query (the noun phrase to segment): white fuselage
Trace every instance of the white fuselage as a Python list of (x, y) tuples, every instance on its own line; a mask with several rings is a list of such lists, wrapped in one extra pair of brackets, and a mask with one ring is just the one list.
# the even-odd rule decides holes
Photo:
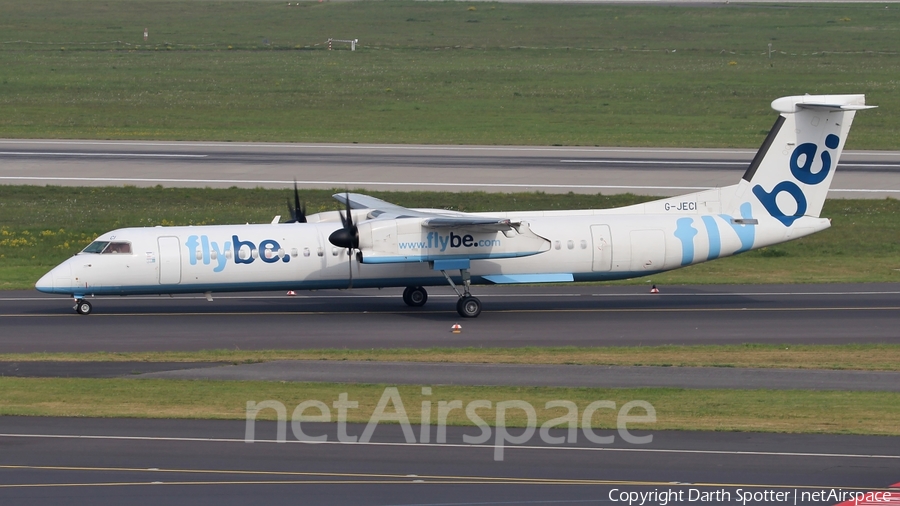
[[(123, 241), (131, 244), (131, 253), (79, 253), (50, 271), (36, 285), (40, 291), (72, 295), (77, 298), (89, 295), (181, 293), (342, 288), (355, 287), (424, 286), (447, 284), (443, 275), (428, 261), (371, 264), (329, 243), (328, 236), (341, 225), (327, 219), (312, 219), (310, 223), (135, 228), (117, 229), (97, 237), (97, 241)], [(510, 217), (528, 223), (532, 232), (547, 241), (543, 250), (514, 258), (505, 253), (494, 259), (493, 252), (508, 252), (511, 239), (499, 232), (487, 240), (465, 240), (466, 234), (451, 230), (421, 231), (418, 241), (401, 240), (402, 254), (420, 253), (414, 249), (430, 250), (429, 258), (453, 258), (456, 252), (484, 257), (470, 261), (471, 283), (524, 283), (609, 280), (643, 276), (778, 243), (829, 227), (826, 219), (806, 218), (791, 229), (765, 222), (771, 217), (761, 216), (756, 224), (735, 224), (728, 215), (699, 213), (695, 202), (686, 214), (672, 201), (669, 214), (622, 214), (626, 209), (602, 211), (560, 211), (529, 213), (489, 213), (493, 216)], [(458, 271), (450, 274), (458, 280)]]

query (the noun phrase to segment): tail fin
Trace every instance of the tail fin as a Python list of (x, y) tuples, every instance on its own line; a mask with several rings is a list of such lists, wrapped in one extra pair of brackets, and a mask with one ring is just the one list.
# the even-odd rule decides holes
[(762, 213), (767, 213), (788, 227), (800, 216), (819, 217), (856, 111), (874, 107), (865, 105), (865, 95), (806, 95), (778, 98), (771, 105), (780, 115), (737, 187), (734, 204), (749, 201)]

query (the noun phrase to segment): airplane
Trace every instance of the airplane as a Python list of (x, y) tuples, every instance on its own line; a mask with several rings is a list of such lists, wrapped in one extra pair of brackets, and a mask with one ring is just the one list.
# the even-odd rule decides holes
[(458, 294), (457, 313), (471, 319), (482, 313), (482, 302), (470, 292), (473, 285), (605, 281), (650, 275), (793, 240), (829, 228), (831, 221), (819, 217), (856, 111), (872, 108), (861, 94), (784, 96), (770, 103), (779, 116), (738, 184), (613, 209), (591, 210), (465, 213), (436, 209), (409, 209), (363, 194), (349, 193), (333, 195), (346, 209), (306, 215), (295, 188), (290, 220), (285, 223), (235, 225), (122, 228), (101, 235), (83, 250), (46, 273), (35, 285), (38, 291), (72, 296), (77, 314), (88, 315), (93, 311), (87, 296), (204, 293), (210, 301), (214, 292), (337, 289), (372, 287), (405, 287), (402, 299), (409, 306), (422, 307), (429, 297), (425, 287), (449, 284)]

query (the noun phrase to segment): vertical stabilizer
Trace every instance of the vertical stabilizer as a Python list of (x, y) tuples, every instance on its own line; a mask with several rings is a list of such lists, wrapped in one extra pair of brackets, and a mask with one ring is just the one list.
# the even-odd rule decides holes
[(772, 102), (772, 107), (781, 114), (737, 187), (738, 201), (751, 201), (755, 211), (768, 214), (789, 228), (800, 216), (819, 217), (856, 111), (873, 107), (865, 105), (865, 95), (812, 95), (783, 97)]

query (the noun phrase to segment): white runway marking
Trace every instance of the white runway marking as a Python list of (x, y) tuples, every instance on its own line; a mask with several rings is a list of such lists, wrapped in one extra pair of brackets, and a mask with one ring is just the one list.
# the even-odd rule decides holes
[(900, 193), (900, 190), (896, 189), (829, 189), (829, 192), (847, 192), (870, 193), (881, 193), (879, 192), (888, 193)]
[(92, 157), (122, 157), (155, 158), (204, 158), (209, 155), (184, 154), (166, 154), (144, 153), (123, 153), (71, 152), (24, 152), (0, 151), (0, 155), (44, 156), (69, 156)]
[[(380, 150), (433, 151), (483, 151), (516, 152), (528, 151), (537, 152), (569, 152), (573, 151), (603, 153), (619, 152), (624, 153), (696, 153), (698, 149), (632, 148), (560, 147), (510, 146), (457, 146), (435, 145), (384, 145), (362, 144), (302, 144), (280, 143), (224, 143), (202, 142), (157, 142), (153, 141), (135, 142), (101, 141), (30, 140), (0, 140), (0, 144), (72, 145), (127, 146), (186, 147), (249, 148), (325, 149), (339, 148), (343, 149), (364, 150), (368, 149)], [(756, 153), (756, 149), (716, 149), (715, 153), (744, 154), (751, 156)]]
[[(674, 449), (590, 447), (563, 446), (506, 445), (505, 450), (516, 449), (567, 451), (587, 451), (633, 453), (688, 454), (747, 456), (805, 457), (826, 458), (866, 458), (900, 460), (900, 455), (878, 454), (855, 454), (800, 452), (780, 452), (712, 450)], [(11, 438), (105, 440), (163, 442), (207, 442), (248, 444), (244, 438), (207, 438), (185, 437), (131, 436), (57, 434), (22, 434), (0, 433), (0, 437)], [(321, 444), (367, 446), (411, 447), (493, 449), (494, 445), (483, 444), (435, 443), (366, 442), (316, 441), (303, 441), (286, 439), (285, 441), (255, 439), (252, 443), (297, 444)]]
[(736, 165), (747, 166), (749, 162), (740, 161), (736, 162), (718, 161), (684, 161), (662, 160), (560, 160), (561, 163), (604, 163), (627, 164), (652, 164), (656, 165), (660, 164), (671, 165), (710, 165), (714, 166), (721, 165)]
[[(578, 185), (544, 184), (492, 183), (397, 182), (361, 181), (314, 181), (310, 180), (302, 181), (297, 180), (297, 185), (321, 185), (334, 187), (355, 186), (420, 186), (443, 187), (466, 187), (481, 188), (485, 187), (504, 188), (519, 188), (602, 189), (685, 190), (707, 190), (713, 187), (675, 186), (642, 186), (620, 185)], [(29, 180), (54, 181), (148, 183), (190, 183), (213, 184), (261, 184), (282, 185), (289, 186), (295, 182), (291, 180), (252, 180), (230, 179), (186, 179), (164, 178), (96, 178), (71, 177), (11, 176), (1, 176), (0, 180)]]
[[(747, 166), (750, 162), (740, 161), (688, 161), (666, 160), (662, 159), (656, 160), (632, 160), (610, 159), (586, 159), (582, 160), (574, 159), (562, 159), (560, 163), (591, 163), (604, 164), (661, 165), (708, 165), (712, 166), (729, 165), (734, 165)], [(885, 164), (859, 163), (846, 162), (839, 165), (839, 168), (852, 167), (885, 168), (900, 168), (900, 164), (883, 163)]]
[[(551, 188), (560, 189), (629, 190), (665, 190), (696, 191), (713, 189), (716, 187), (702, 186), (659, 186), (625, 185), (528, 184), (514, 183), (419, 182), (355, 181), (331, 181), (297, 180), (298, 185), (316, 185), (332, 187), (363, 186), (382, 186), (460, 188), (517, 188), (528, 189)], [(241, 184), (262, 184), (291, 186), (294, 180), (254, 180), (232, 179), (191, 179), (169, 178), (127, 178), (81, 177), (23, 176), (0, 176), (0, 181), (70, 181), (90, 183), (150, 183), (154, 184), (167, 183), (222, 184), (236, 185)], [(831, 188), (829, 192), (884, 193), (900, 193), (900, 189), (849, 189)]]

